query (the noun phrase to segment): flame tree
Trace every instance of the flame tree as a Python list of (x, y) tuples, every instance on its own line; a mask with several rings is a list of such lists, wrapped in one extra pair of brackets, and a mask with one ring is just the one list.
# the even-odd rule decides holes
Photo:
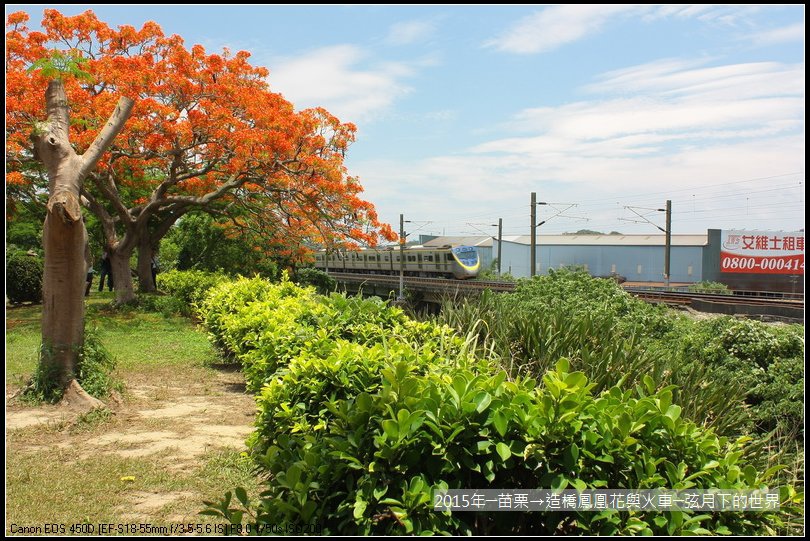
[[(27, 28), (28, 15), (21, 11), (7, 16), (6, 53), (7, 205), (11, 210), (17, 200), (40, 201), (45, 190), (49, 193), (46, 237), (56, 221), (77, 226), (69, 241), (44, 242), (46, 257), (45, 302), (43, 313), (43, 344), (56, 344), (67, 353), (58, 377), (64, 386), (70, 380), (84, 318), (81, 297), (64, 302), (67, 312), (45, 316), (55, 287), (82, 290), (87, 236), (81, 218), (80, 203), (99, 219), (104, 233), (105, 247), (111, 258), (117, 303), (135, 299), (129, 261), (137, 250), (139, 285), (143, 291), (154, 290), (149, 263), (158, 243), (180, 217), (195, 210), (232, 215), (235, 227), (251, 227), (282, 244), (285, 235), (294, 235), (293, 245), (315, 243), (333, 246), (354, 241), (374, 245), (380, 237), (395, 238), (389, 226), (379, 223), (373, 206), (360, 198), (361, 184), (347, 174), (343, 158), (356, 133), (354, 125), (340, 122), (323, 109), (296, 111), (291, 103), (269, 89), (267, 69), (250, 65), (248, 52), (208, 54), (200, 44), (187, 49), (181, 36), (165, 36), (157, 23), (147, 22), (139, 29), (126, 25), (113, 29), (90, 11), (70, 18), (47, 8), (39, 32)], [(54, 329), (68, 326), (75, 330), (67, 340), (55, 341)], [(56, 180), (63, 173), (71, 177), (69, 191)]]
[(41, 33), (28, 30), (26, 13), (11, 14), (7, 22), (7, 184), (16, 186), (13, 193), (34, 195), (45, 180), (32, 165), (27, 140), (32, 124), (42, 118), (42, 95), (47, 81), (37, 62), (58, 50), (81, 61), (81, 69), (88, 76), (65, 79), (65, 90), (72, 114), (69, 137), (77, 152), (87, 148), (104, 123), (103, 112), (110, 110), (121, 94), (134, 100), (133, 115), (85, 183), (81, 193), (85, 204), (101, 223), (112, 263), (117, 302), (128, 302), (134, 298), (129, 262), (131, 254), (137, 250), (139, 285), (142, 291), (154, 290), (150, 270), (151, 257), (160, 240), (183, 214), (197, 210), (234, 215), (234, 226), (259, 228), (282, 245), (287, 234), (293, 237), (291, 245), (323, 244), (333, 246), (352, 241), (374, 245), (380, 237), (395, 238), (389, 226), (379, 223), (373, 206), (361, 199), (361, 184), (347, 174), (344, 164), (345, 151), (354, 140), (356, 127), (335, 118), (323, 109), (296, 111), (291, 103), (269, 89), (267, 69), (250, 65), (248, 52), (208, 54), (200, 44), (187, 49), (179, 36), (165, 36), (158, 25), (149, 21), (139, 30), (127, 25), (112, 29), (90, 11), (69, 18), (54, 10), (45, 10)]

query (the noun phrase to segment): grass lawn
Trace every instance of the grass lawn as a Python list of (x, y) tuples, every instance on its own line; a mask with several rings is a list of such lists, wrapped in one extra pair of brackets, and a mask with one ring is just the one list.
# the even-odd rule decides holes
[[(93, 292), (88, 300), (86, 326), (96, 329), (103, 343), (117, 360), (117, 375), (126, 385), (122, 396), (107, 400), (111, 410), (78, 415), (58, 406), (6, 400), (6, 534), (11, 533), (11, 526), (35, 526), (49, 523), (66, 525), (83, 524), (82, 533), (101, 533), (89, 527), (102, 523), (151, 525), (137, 533), (165, 533), (161, 528), (181, 524), (213, 525), (216, 520), (196, 513), (204, 508), (203, 501), (217, 499), (225, 492), (241, 485), (254, 495), (259, 490), (243, 440), (251, 431), (255, 406), (251, 397), (245, 394), (240, 372), (217, 364), (219, 358), (204, 334), (185, 318), (170, 318), (137, 310), (118, 311), (111, 307), (112, 293)], [(6, 308), (6, 378), (7, 396), (26, 382), (35, 369), (40, 338), (40, 305)]]

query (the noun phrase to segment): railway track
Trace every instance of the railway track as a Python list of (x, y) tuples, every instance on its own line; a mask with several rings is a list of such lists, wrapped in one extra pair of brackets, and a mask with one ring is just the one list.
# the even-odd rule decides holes
[(743, 295), (730, 295), (664, 291), (655, 291), (631, 288), (626, 288), (625, 291), (644, 300), (675, 305), (690, 305), (696, 300), (726, 304), (734, 304), (760, 306), (783, 306), (803, 309), (804, 301), (800, 299), (791, 299), (768, 297), (758, 297)]
[[(737, 292), (742, 294), (726, 295), (682, 292), (667, 290), (654, 290), (639, 288), (624, 288), (627, 292), (648, 302), (661, 303), (676, 306), (690, 306), (697, 305), (697, 309), (708, 304), (755, 307), (772, 308), (784, 308), (790, 311), (795, 320), (797, 312), (804, 312), (804, 298), (779, 298), (752, 295), (759, 292)], [(488, 289), (493, 291), (506, 292), (514, 291), (516, 283), (510, 282), (470, 280), (466, 281), (437, 278), (406, 277), (404, 283), (406, 288), (435, 292), (446, 292), (450, 294), (459, 294), (479, 292)], [(330, 276), (341, 282), (377, 284), (397, 288), (399, 284), (399, 276), (351, 273), (334, 273)]]

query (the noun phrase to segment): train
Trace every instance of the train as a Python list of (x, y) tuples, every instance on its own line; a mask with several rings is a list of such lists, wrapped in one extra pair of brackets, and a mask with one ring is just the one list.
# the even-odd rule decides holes
[[(408, 246), (404, 248), (404, 274), (410, 276), (451, 278), (461, 280), (476, 278), (480, 269), (480, 259), (476, 248), (472, 246), (454, 246), (446, 245), (441, 247)], [(330, 251), (322, 250), (316, 253), (315, 267), (322, 270), (337, 272), (388, 274), (396, 275), (400, 273), (400, 248), (395, 246), (376, 248), (366, 248), (355, 251)]]

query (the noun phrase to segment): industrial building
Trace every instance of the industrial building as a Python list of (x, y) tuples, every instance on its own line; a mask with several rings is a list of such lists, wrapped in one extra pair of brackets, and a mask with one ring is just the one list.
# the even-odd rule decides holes
[[(706, 234), (672, 235), (670, 253), (670, 284), (686, 284), (707, 280), (725, 283), (733, 289), (796, 292), (803, 292), (803, 247), (804, 233), (749, 232), (747, 236), (737, 232), (711, 229)], [(664, 283), (665, 247), (665, 235), (613, 235), (538, 235), (536, 247), (536, 268), (539, 275), (547, 274), (548, 270), (579, 265), (595, 276), (621, 275), (629, 282)], [(792, 273), (782, 272), (776, 273), (758, 269), (751, 272), (736, 272), (721, 268), (722, 250), (730, 235), (736, 233), (743, 239), (770, 239), (772, 246), (795, 238), (801, 249), (792, 252), (794, 258), (801, 257), (801, 268)], [(501, 272), (520, 278), (530, 276), (530, 235), (520, 236), (503, 236), (501, 243)], [(442, 237), (422, 236), (418, 242), (426, 246), (463, 245), (477, 246), (482, 269), (495, 269), (498, 252), (498, 239), (490, 236), (458, 237)]]

